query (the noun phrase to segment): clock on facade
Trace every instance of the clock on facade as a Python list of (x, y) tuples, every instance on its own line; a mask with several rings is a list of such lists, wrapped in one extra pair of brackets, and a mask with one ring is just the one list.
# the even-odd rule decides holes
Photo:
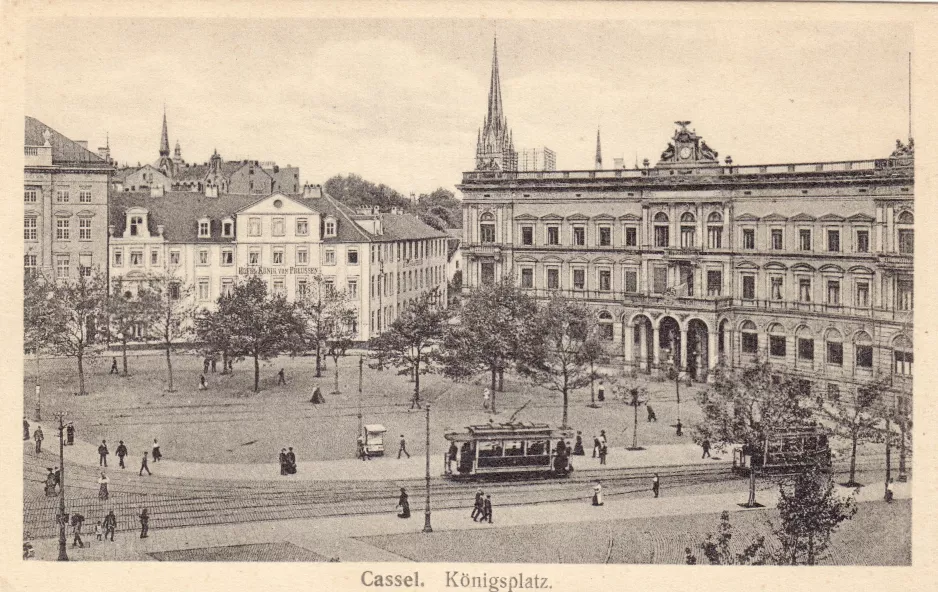
[(679, 154), (681, 159), (687, 159), (690, 157), (691, 151), (690, 147), (686, 146), (685, 146), (680, 149), (680, 150)]

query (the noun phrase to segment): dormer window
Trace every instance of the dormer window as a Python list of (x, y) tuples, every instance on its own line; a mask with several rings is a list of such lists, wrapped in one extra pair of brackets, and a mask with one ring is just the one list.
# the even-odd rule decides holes
[(335, 237), (336, 233), (336, 221), (333, 219), (325, 219), (325, 237)]
[(198, 223), (198, 238), (210, 238), (210, 219), (201, 219)]
[(222, 237), (232, 237), (234, 234), (234, 225), (232, 220), (227, 219), (222, 222)]
[(143, 216), (130, 216), (130, 236), (140, 236), (140, 232), (143, 227)]

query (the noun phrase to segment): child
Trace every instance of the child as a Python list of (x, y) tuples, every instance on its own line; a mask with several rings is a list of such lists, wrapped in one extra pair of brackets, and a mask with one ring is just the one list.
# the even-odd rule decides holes
[(102, 541), (103, 531), (102, 522), (100, 521), (99, 520), (95, 526), (95, 536), (97, 541)]

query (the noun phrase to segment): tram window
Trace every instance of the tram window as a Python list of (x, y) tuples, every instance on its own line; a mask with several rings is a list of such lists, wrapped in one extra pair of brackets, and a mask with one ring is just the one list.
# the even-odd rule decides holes
[(519, 441), (509, 441), (505, 443), (505, 456), (521, 456), (524, 454), (523, 447), (523, 442)]
[(542, 455), (546, 454), (546, 449), (545, 442), (541, 441), (534, 441), (532, 442), (528, 442), (527, 450), (526, 454), (529, 456)]
[(501, 448), (499, 447), (497, 442), (478, 442), (478, 458), (487, 457), (501, 456)]

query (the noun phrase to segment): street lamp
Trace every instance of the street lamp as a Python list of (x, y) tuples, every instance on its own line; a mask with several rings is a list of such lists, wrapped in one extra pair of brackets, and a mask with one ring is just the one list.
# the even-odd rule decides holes
[(362, 404), (363, 382), (363, 356), (360, 354), (359, 365), (359, 376), (358, 395), (359, 393), (358, 402), (358, 432), (360, 436), (362, 434), (363, 424)]
[(65, 412), (60, 412), (56, 414), (59, 421), (59, 440), (60, 444), (59, 449), (60, 454), (59, 477), (59, 485), (60, 489), (59, 498), (59, 511), (58, 515), (59, 527), (59, 546), (58, 561), (70, 561), (67, 553), (66, 530), (67, 522), (66, 518), (65, 487), (64, 450), (64, 442), (65, 438), (64, 427), (64, 420)]
[(425, 451), (426, 469), (426, 492), (425, 515), (425, 523), (423, 529), (423, 533), (432, 533), (431, 521), (430, 498), (430, 404), (426, 404), (426, 447)]

